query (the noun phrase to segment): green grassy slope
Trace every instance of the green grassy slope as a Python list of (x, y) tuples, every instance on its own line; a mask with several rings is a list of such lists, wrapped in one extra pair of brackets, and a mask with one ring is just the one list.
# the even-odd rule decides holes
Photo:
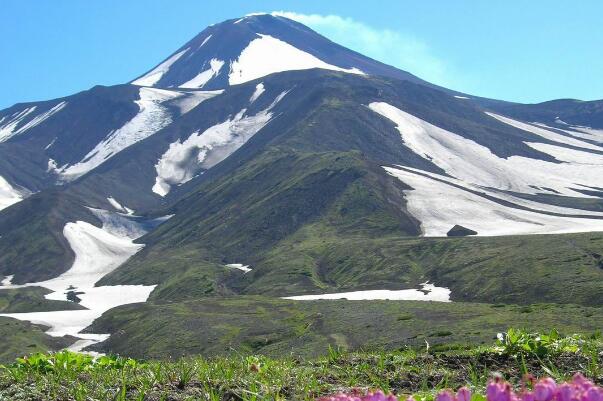
[(31, 324), (10, 318), (0, 316), (0, 338), (2, 342), (0, 348), (0, 363), (12, 361), (15, 358), (34, 352), (43, 352), (60, 350), (74, 341), (62, 338), (51, 337), (45, 334), (42, 328)]
[(598, 329), (603, 318), (603, 309), (570, 305), (556, 305), (546, 304), (529, 306), (495, 305), (472, 303), (447, 303), (399, 301), (293, 301), (261, 297), (210, 298), (178, 303), (129, 305), (120, 307), (106, 313), (91, 326), (91, 331), (113, 333), (110, 339), (100, 345), (101, 349), (139, 358), (161, 358), (195, 354), (214, 355), (236, 352), (249, 352), (273, 355), (290, 355), (314, 356), (324, 353), (329, 345), (351, 349), (397, 349), (408, 345), (423, 346), (426, 340), (433, 346), (441, 345), (490, 343), (496, 332), (504, 331), (511, 326), (537, 330), (559, 327), (566, 333), (591, 333)]
[[(419, 233), (417, 222), (403, 211), (402, 185), (383, 173), (379, 167), (372, 166), (356, 152), (342, 153), (303, 153), (274, 149), (253, 160), (245, 169), (240, 169), (220, 181), (208, 183), (180, 204), (177, 215), (141, 240), (149, 245), (126, 264), (102, 280), (102, 284), (131, 283), (161, 283), (153, 296), (157, 298), (194, 297), (211, 293), (231, 293), (235, 291), (242, 274), (224, 268), (227, 263), (253, 264), (262, 254), (307, 225), (330, 216), (330, 225), (341, 231), (360, 232), (376, 237), (389, 233), (408, 235)], [(298, 270), (291, 264), (287, 284), (300, 289), (317, 288), (309, 270)]]
[(321, 291), (338, 291), (354, 289), (400, 289), (412, 287), (426, 280), (452, 289), (452, 300), (497, 303), (528, 304), (542, 302), (571, 303), (603, 307), (603, 272), (601, 254), (603, 250), (603, 233), (526, 236), (454, 238), (410, 238), (397, 235), (386, 235), (375, 238), (364, 235), (338, 231), (322, 222), (305, 227), (264, 254), (256, 265), (256, 271), (246, 274), (241, 282), (240, 292), (282, 296), (291, 292), (286, 284), (286, 278), (293, 268), (305, 271), (315, 278)]

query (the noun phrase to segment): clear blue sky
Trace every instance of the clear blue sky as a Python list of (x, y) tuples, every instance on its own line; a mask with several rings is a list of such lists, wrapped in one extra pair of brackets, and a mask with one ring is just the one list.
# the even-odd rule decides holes
[(472, 94), (514, 101), (535, 102), (558, 98), (603, 99), (603, 1), (595, 0), (566, 1), (544, 0), (469, 1), (419, 0), (410, 1), (394, 0), (353, 1), (321, 0), (290, 1), (170, 0), (29, 0), (1, 0), (0, 11), (3, 16), (0, 30), (0, 108), (24, 101), (42, 100), (71, 94), (98, 84), (110, 85), (129, 81), (149, 69), (211, 23), (253, 12), (282, 10), (296, 13), (316, 30), (349, 47), (411, 72), (432, 82)]

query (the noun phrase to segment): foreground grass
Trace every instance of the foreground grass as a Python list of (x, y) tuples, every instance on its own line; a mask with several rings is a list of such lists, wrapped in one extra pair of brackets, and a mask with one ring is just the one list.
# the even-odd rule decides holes
[(66, 352), (50, 357), (38, 354), (0, 370), (0, 400), (305, 400), (311, 400), (319, 396), (353, 388), (379, 388), (399, 395), (414, 394), (423, 399), (430, 400), (435, 391), (467, 385), (477, 391), (483, 391), (488, 380), (496, 372), (516, 385), (527, 371), (538, 376), (548, 375), (558, 380), (567, 379), (577, 372), (582, 372), (600, 385), (603, 381), (603, 368), (600, 354), (603, 349), (600, 340), (576, 337), (546, 342), (535, 336), (522, 338), (517, 336), (498, 347), (479, 347), (464, 351), (435, 353), (428, 350), (404, 350), (393, 352), (349, 353), (330, 348), (323, 357), (307, 360), (292, 358), (275, 359), (263, 356), (233, 354), (227, 357), (206, 358), (185, 358), (172, 361), (140, 362), (132, 359), (105, 357), (93, 361), (91, 357)]

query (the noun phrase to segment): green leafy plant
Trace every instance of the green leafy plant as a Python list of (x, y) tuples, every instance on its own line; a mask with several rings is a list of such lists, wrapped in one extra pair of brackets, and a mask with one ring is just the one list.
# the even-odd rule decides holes
[(547, 334), (535, 333), (531, 333), (521, 330), (510, 328), (507, 332), (498, 334), (495, 349), (500, 352), (511, 355), (521, 355), (530, 354), (539, 357), (544, 357), (550, 355), (555, 355), (566, 352), (578, 352), (585, 340), (581, 337), (576, 335), (567, 337), (563, 337), (554, 329)]

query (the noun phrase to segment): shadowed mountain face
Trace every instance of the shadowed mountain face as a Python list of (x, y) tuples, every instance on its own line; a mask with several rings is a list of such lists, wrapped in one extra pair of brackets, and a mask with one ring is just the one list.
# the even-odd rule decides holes
[[(380, 289), (411, 289), (428, 280), (450, 288), (452, 301), (519, 303), (550, 302), (600, 306), (602, 286), (603, 176), (603, 109), (600, 101), (557, 100), (529, 106), (475, 97), (441, 88), (337, 45), (297, 22), (271, 15), (255, 15), (210, 26), (155, 67), (128, 84), (94, 88), (62, 99), (19, 104), (0, 112), (0, 278), (11, 285), (46, 282), (58, 276), (70, 285), (64, 293), (79, 293), (68, 280), (81, 279), (86, 265), (95, 266), (96, 284), (106, 290), (116, 285), (148, 285), (151, 304), (226, 295), (278, 296)], [(48, 299), (67, 301), (58, 293)], [(563, 291), (569, 285), (577, 291)]]

